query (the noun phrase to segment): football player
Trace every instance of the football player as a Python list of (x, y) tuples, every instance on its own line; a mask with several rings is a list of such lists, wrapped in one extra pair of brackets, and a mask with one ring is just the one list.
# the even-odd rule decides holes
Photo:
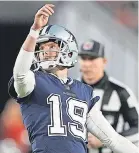
[[(100, 139), (102, 143), (110, 148), (117, 153), (137, 153), (137, 148), (129, 141), (116, 133), (102, 115), (100, 111), (95, 108), (94, 104), (99, 99), (98, 97), (92, 98), (92, 88), (78, 81), (72, 79), (68, 77), (68, 69), (74, 66), (77, 61), (78, 49), (76, 39), (72, 33), (63, 27), (56, 25), (47, 25), (48, 20), (50, 15), (54, 14), (54, 5), (50, 4), (46, 4), (36, 13), (33, 25), (22, 47), (16, 60), (13, 73), (14, 83), (14, 88), (17, 94), (17, 100), (20, 104), (24, 124), (28, 131), (29, 137), (32, 147), (33, 153), (86, 153), (86, 140), (87, 130)], [(9, 91), (13, 96), (14, 92), (12, 88), (12, 79), (9, 85)], [(30, 70), (33, 61), (34, 71)]]

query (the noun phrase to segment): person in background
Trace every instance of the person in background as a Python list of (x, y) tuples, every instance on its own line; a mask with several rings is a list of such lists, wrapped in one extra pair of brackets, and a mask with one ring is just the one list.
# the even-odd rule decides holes
[[(79, 62), (80, 66), (80, 70), (82, 74), (80, 81), (91, 86), (95, 89), (94, 90), (96, 95), (100, 96), (100, 100), (96, 104), (98, 108), (113, 127), (116, 131), (133, 142), (133, 143), (137, 145), (138, 141), (138, 119), (137, 104), (137, 100), (134, 95), (133, 93), (127, 86), (113, 78), (108, 76), (106, 72), (105, 71), (105, 65), (107, 64), (107, 60), (105, 57), (104, 49), (104, 45), (98, 42), (91, 39), (82, 44), (80, 53), (79, 54), (80, 58)], [(100, 153), (111, 153), (111, 151), (107, 148), (103, 147), (103, 144), (94, 136), (90, 134), (88, 136), (88, 147), (90, 151), (93, 150), (92, 152), (95, 153), (95, 152)]]
[(6, 104), (5, 108), (2, 114), (1, 113), (0, 123), (1, 129), (0, 134), (1, 132), (0, 143), (0, 153), (8, 153), (9, 149), (10, 151), (10, 153), (29, 153), (30, 151), (31, 150), (29, 141), (28, 136), (27, 130), (25, 128), (22, 121), (22, 117), (21, 115), (20, 108), (19, 104), (14, 101), (16, 100), (10, 99), (9, 99)]

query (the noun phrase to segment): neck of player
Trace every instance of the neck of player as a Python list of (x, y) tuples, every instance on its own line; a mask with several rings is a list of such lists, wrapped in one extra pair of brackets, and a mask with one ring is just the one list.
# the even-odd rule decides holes
[(62, 69), (59, 69), (61, 70), (57, 69), (51, 71), (51, 73), (52, 73), (58, 77), (59, 79), (63, 80), (67, 79), (68, 75), (68, 69), (66, 68)]

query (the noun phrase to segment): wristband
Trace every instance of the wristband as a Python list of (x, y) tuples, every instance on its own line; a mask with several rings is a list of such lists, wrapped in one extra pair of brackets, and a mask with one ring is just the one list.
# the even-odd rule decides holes
[(30, 29), (29, 35), (34, 38), (36, 39), (40, 36), (39, 35), (40, 30), (36, 30), (36, 31), (32, 29)]

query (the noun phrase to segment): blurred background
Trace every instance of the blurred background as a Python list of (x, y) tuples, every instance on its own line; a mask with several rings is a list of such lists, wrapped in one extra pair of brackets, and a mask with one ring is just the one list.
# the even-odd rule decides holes
[[(50, 24), (57, 24), (62, 25), (71, 30), (77, 39), (79, 46), (87, 39), (91, 38), (100, 42), (105, 45), (105, 49), (106, 55), (108, 62), (106, 69), (109, 75), (115, 78), (129, 86), (138, 98), (138, 1), (85, 1), (78, 2), (54, 1), (50, 2), (56, 5), (55, 9), (55, 13), (50, 19)], [(7, 90), (8, 82), (11, 76), (15, 60), (20, 48), (28, 33), (34, 19), (34, 15), (38, 9), (42, 7), (46, 2), (21, 2), (16, 1), (14, 2), (2, 2), (1, 0), (0, 5), (0, 60), (1, 72), (0, 87), (1, 91), (0, 114), (0, 153), (26, 153), (30, 150), (29, 145), (27, 134), (21, 120), (21, 116), (18, 104), (15, 103), (14, 100), (10, 99), (9, 98)], [(70, 74), (73, 78), (77, 78), (80, 76), (78, 63), (77, 66), (70, 70)]]

